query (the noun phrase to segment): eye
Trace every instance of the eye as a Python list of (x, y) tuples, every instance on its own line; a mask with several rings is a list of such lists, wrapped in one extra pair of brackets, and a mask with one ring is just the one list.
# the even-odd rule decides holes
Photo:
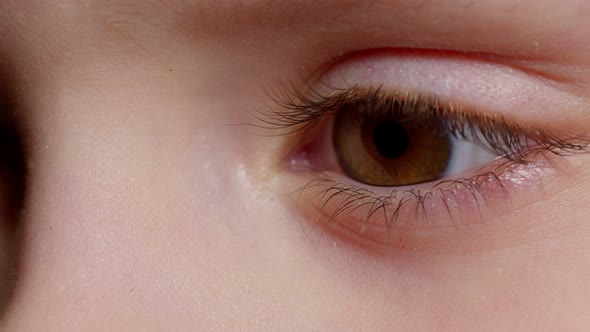
[[(294, 203), (292, 207), (315, 225), (322, 225), (336, 231), (382, 243), (403, 242), (407, 245), (422, 243), (425, 247), (424, 239), (431, 236), (432, 230), (453, 229), (467, 225), (488, 224), (520, 209), (538, 202), (553, 190), (550, 184), (568, 164), (560, 161), (573, 155), (588, 152), (590, 138), (582, 134), (562, 130), (563, 124), (546, 124), (540, 117), (532, 118), (530, 109), (545, 110), (553, 103), (542, 95), (558, 96), (559, 92), (524, 75), (489, 66), (453, 64), (451, 72), (444, 72), (445, 62), (431, 59), (417, 61), (388, 56), (362, 61), (352, 60), (324, 75), (326, 79), (308, 89), (283, 92), (276, 100), (276, 108), (272, 108), (260, 118), (270, 128), (280, 130), (293, 143), (285, 163), (286, 180)], [(501, 89), (494, 90), (481, 77), (494, 81)]]

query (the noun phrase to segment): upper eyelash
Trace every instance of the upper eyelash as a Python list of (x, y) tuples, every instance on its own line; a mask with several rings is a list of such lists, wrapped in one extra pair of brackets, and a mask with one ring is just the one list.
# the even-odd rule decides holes
[(552, 131), (529, 125), (497, 114), (483, 113), (474, 109), (467, 110), (455, 103), (445, 101), (435, 96), (411, 92), (402, 93), (389, 91), (381, 86), (364, 88), (357, 85), (349, 88), (335, 89), (326, 96), (312, 89), (306, 94), (299, 92), (291, 93), (284, 91), (276, 98), (272, 98), (278, 109), (271, 108), (256, 118), (266, 124), (263, 128), (286, 130), (283, 134), (305, 133), (310, 130), (327, 115), (338, 112), (345, 107), (364, 106), (364, 112), (359, 112), (358, 116), (378, 116), (388, 115), (383, 113), (394, 111), (393, 104), (402, 104), (401, 110), (403, 114), (414, 118), (441, 120), (448, 133), (458, 138), (467, 139), (498, 155), (512, 161), (525, 162), (532, 155), (547, 153), (558, 155), (566, 155), (586, 151), (590, 144), (590, 137), (583, 135), (557, 134)]

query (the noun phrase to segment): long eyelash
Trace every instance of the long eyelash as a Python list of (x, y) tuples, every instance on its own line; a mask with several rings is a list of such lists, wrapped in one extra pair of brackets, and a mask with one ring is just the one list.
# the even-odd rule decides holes
[(586, 136), (557, 135), (550, 131), (524, 124), (497, 114), (483, 113), (474, 109), (467, 110), (457, 104), (443, 101), (435, 96), (409, 92), (405, 93), (389, 92), (381, 87), (364, 88), (355, 86), (345, 89), (336, 89), (327, 96), (311, 89), (307, 94), (297, 92), (293, 94), (285, 91), (277, 98), (273, 98), (279, 109), (271, 108), (261, 116), (256, 118), (266, 123), (265, 128), (287, 130), (286, 134), (290, 134), (309, 131), (325, 116), (346, 109), (360, 109), (357, 116), (409, 116), (424, 123), (443, 120), (446, 132), (457, 138), (469, 140), (492, 152), (509, 160), (526, 162), (529, 156), (547, 152), (558, 155), (567, 155), (588, 150), (590, 143), (590, 137)]
[(297, 195), (299, 201), (303, 192), (315, 190), (312, 199), (322, 212), (333, 201), (340, 201), (327, 218), (327, 224), (336, 225), (349, 214), (363, 210), (364, 215), (359, 230), (363, 233), (375, 215), (382, 215), (388, 231), (400, 224), (399, 215), (404, 206), (415, 204), (415, 214), (427, 215), (426, 206), (434, 200), (439, 200), (445, 206), (451, 220), (454, 220), (452, 208), (448, 205), (449, 197), (456, 195), (457, 189), (466, 189), (478, 206), (487, 199), (481, 185), (492, 182), (499, 187), (504, 197), (508, 200), (508, 193), (499, 174), (519, 174), (512, 171), (516, 166), (528, 163), (550, 155), (565, 156), (589, 151), (590, 147), (590, 137), (582, 135), (575, 136), (558, 133), (533, 126), (499, 115), (464, 108), (457, 104), (445, 101), (435, 96), (411, 92), (403, 93), (389, 91), (381, 87), (364, 88), (354, 86), (346, 89), (333, 89), (327, 96), (311, 89), (304, 93), (284, 91), (278, 98), (272, 98), (277, 108), (272, 107), (257, 118), (264, 123), (261, 127), (279, 130), (285, 135), (292, 134), (306, 135), (326, 116), (347, 109), (358, 110), (358, 117), (369, 116), (381, 117), (388, 116), (411, 117), (421, 123), (441, 122), (445, 131), (457, 138), (469, 140), (502, 157), (504, 161), (496, 164), (494, 170), (478, 171), (474, 177), (438, 181), (429, 190), (408, 189), (400, 190), (395, 188), (385, 195), (379, 195), (368, 189), (356, 185), (339, 183), (317, 172), (311, 171), (316, 177), (292, 193)]

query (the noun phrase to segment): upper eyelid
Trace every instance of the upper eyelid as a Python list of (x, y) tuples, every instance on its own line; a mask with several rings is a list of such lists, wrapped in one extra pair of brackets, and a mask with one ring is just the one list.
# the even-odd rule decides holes
[[(445, 98), (477, 104), (487, 103), (492, 104), (495, 112), (509, 112), (524, 106), (535, 107), (530, 104), (536, 100), (543, 100), (544, 106), (554, 106), (551, 101), (544, 98), (547, 94), (555, 95), (572, 100), (574, 96), (564, 93), (558, 86), (516, 70), (512, 68), (495, 64), (470, 61), (442, 57), (419, 57), (407, 56), (399, 57), (394, 54), (386, 54), (369, 57), (360, 62), (345, 62), (326, 74), (325, 82), (330, 86), (338, 86), (347, 81), (360, 82), (373, 85), (377, 84), (389, 87), (402, 87), (409, 90), (414, 90), (438, 95)], [(475, 105), (481, 109), (483, 105)]]
[(479, 61), (468, 56), (450, 56), (445, 52), (402, 52), (389, 49), (383, 50), (379, 49), (354, 53), (350, 56), (344, 55), (304, 80), (303, 93), (318, 91), (322, 95), (335, 88), (348, 87), (355, 85), (380, 85), (397, 89), (416, 91), (433, 94), (460, 104), (471, 106), (479, 110), (491, 113), (498, 113), (527, 122), (545, 121), (536, 125), (541, 126), (547, 123), (558, 126), (565, 125), (575, 131), (583, 131), (590, 120), (588, 109), (590, 99), (576, 95), (576, 90), (568, 88), (566, 84), (548, 79), (498, 63)]

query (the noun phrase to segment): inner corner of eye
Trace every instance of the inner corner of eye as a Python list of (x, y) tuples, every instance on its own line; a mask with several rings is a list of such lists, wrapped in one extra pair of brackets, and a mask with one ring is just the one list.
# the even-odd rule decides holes
[(290, 150), (283, 162), (284, 166), (293, 171), (308, 171), (314, 169), (318, 169), (322, 167), (328, 167), (323, 164), (322, 158), (317, 157), (321, 155), (320, 146), (321, 140), (315, 139), (307, 140), (299, 144), (294, 148)]
[(287, 157), (286, 164), (290, 169), (294, 170), (310, 167), (309, 153), (305, 146), (297, 149), (291, 153)]

